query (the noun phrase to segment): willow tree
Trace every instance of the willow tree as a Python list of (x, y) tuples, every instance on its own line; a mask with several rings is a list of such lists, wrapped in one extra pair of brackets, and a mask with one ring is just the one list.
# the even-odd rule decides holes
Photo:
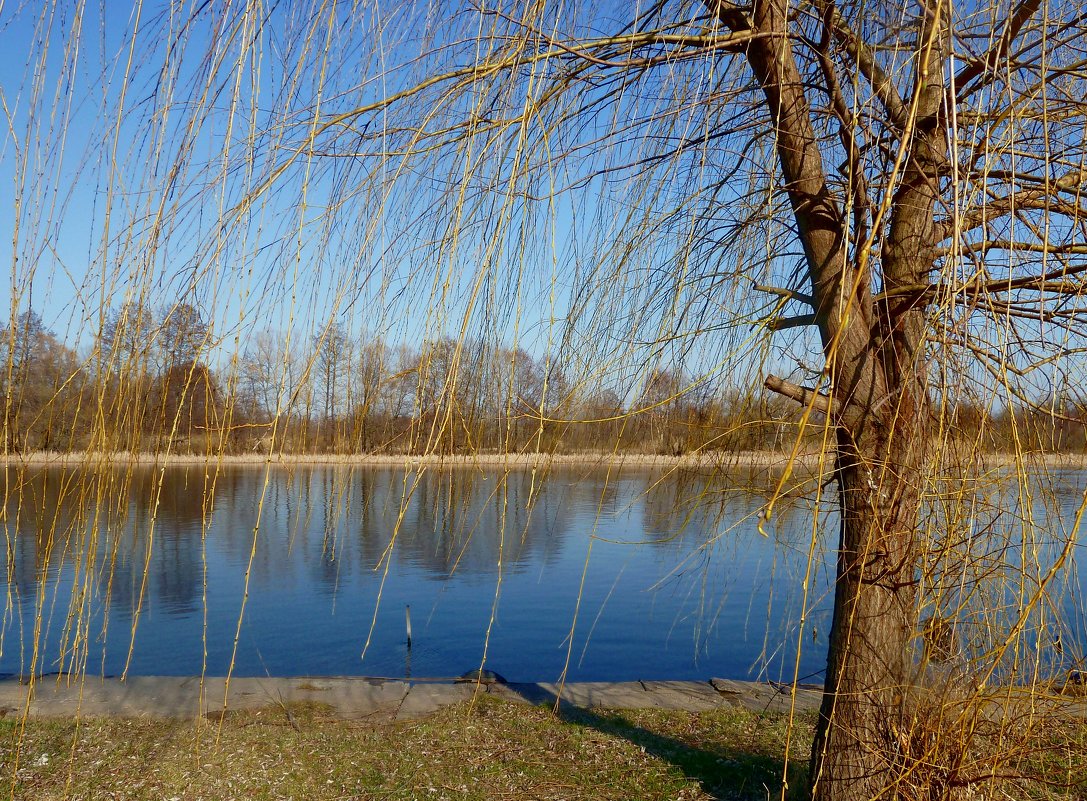
[[(751, 323), (781, 351), (813, 364), (807, 381), (766, 374), (765, 387), (798, 403), (808, 421), (826, 418), (841, 520), (830, 652), (813, 758), (816, 798), (873, 798), (889, 794), (930, 755), (910, 753), (909, 692), (916, 660), (923, 497), (942, 429), (933, 402), (953, 400), (969, 380), (1003, 386), (1005, 403), (1045, 404), (1039, 388), (1060, 374), (1084, 343), (1074, 326), (1087, 311), (1084, 301), (1084, 137), (1087, 49), (1082, 11), (1076, 3), (994, 2), (957, 6), (938, 0), (914, 4), (759, 1), (746, 5), (708, 1), (704, 4), (660, 2), (640, 7), (594, 9), (567, 4), (484, 4), (470, 11), (435, 7), (416, 46), (422, 62), (406, 59), (381, 97), (316, 113), (289, 158), (353, 160), (366, 181), (422, 168), (446, 181), (427, 207), (437, 263), (454, 263), (458, 236), (482, 233), (477, 276), (505, 258), (524, 265), (535, 213), (555, 229), (569, 224), (576, 245), (564, 253), (574, 284), (571, 331), (653, 330), (655, 343), (719, 336), (742, 351), (741, 323)], [(985, 775), (948, 774), (943, 790), (984, 780)], [(745, 293), (752, 284), (767, 302), (755, 315)]]
[[(908, 747), (923, 562), (934, 529), (923, 521), (937, 457), (951, 440), (944, 410), (975, 390), (993, 407), (1040, 406), (1081, 354), (1087, 245), (1084, 224), (1086, 54), (1083, 12), (1069, 0), (992, 0), (970, 4), (758, 0), (750, 5), (664, 0), (628, 7), (562, 2), (525, 4), (495, 1), (464, 7), (435, 3), (264, 6), (261, 2), (139, 7), (101, 77), (100, 191), (107, 210), (96, 246), (103, 264), (138, 264), (150, 277), (183, 275), (191, 291), (222, 303), (235, 335), (281, 299), (290, 298), (289, 323), (310, 316), (314, 330), (346, 310), (380, 321), (401, 320), (408, 336), (453, 336), (438, 398), (453, 398), (470, 333), (517, 344), (531, 330), (539, 353), (559, 352), (570, 387), (638, 398), (658, 365), (685, 364), (693, 388), (727, 375), (760, 374), (765, 391), (795, 401), (802, 426), (821, 427), (840, 519), (833, 621), (824, 698), (812, 760), (817, 798), (872, 798), (894, 793), (936, 757)], [(16, 178), (23, 214), (54, 213), (32, 176), (52, 174), (56, 149), (22, 151)], [(62, 104), (57, 114), (27, 117), (30, 145), (77, 125), (80, 112)], [(40, 258), (49, 226), (21, 225), (14, 250)], [(933, 772), (943, 791), (984, 780), (992, 770)], [(79, 47), (49, 58), (41, 48), (41, 74), (63, 59), (60, 87), (78, 70)], [(93, 43), (98, 29), (78, 17), (63, 35)], [(259, 287), (225, 302), (224, 274)], [(184, 270), (171, 261), (169, 242), (184, 242)], [(49, 95), (31, 73), (31, 109)], [(436, 409), (430, 419), (454, 420), (453, 411)], [(43, 11), (41, 29), (61, 24)], [(287, 331), (284, 348), (306, 337)]]

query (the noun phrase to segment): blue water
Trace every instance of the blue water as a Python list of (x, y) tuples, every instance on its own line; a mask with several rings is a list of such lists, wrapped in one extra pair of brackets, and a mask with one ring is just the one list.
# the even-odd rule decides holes
[[(539, 475), (459, 469), (418, 473), (395, 469), (325, 467), (264, 469), (234, 467), (209, 477), (202, 468), (141, 469), (96, 473), (43, 469), (9, 494), (5, 532), (9, 552), (0, 672), (21, 674), (81, 668), (93, 675), (223, 675), (233, 666), (234, 675), (362, 675), (423, 678), (453, 676), (484, 664), (511, 680), (605, 680), (739, 678), (819, 680), (825, 661), (831, 563), (824, 540), (833, 520), (814, 525), (809, 507), (783, 503), (762, 536), (755, 525), (765, 499), (720, 476), (562, 469)], [(810, 553), (808, 613), (803, 633), (798, 626)], [(406, 646), (405, 610), (410, 604), (413, 644)]]

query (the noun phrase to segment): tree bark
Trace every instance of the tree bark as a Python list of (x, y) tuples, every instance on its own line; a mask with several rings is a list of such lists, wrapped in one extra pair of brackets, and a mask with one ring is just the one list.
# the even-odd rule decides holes
[(875, 435), (856, 443), (847, 433), (839, 434), (837, 464), (841, 518), (835, 598), (824, 693), (812, 755), (812, 775), (815, 799), (871, 799), (885, 796), (905, 769), (903, 705), (910, 672), (910, 648), (916, 605), (914, 533), (917, 519), (919, 442), (923, 441), (923, 426), (910, 431), (896, 426), (894, 439)]
[[(847, 220), (840, 203), (828, 187), (803, 83), (788, 36), (788, 4), (782, 0), (756, 2), (748, 17), (738, 6), (708, 2), (726, 27), (757, 32), (744, 53), (762, 91), (775, 132), (778, 160), (808, 264), (813, 306), (826, 360), (829, 397), (813, 397), (829, 411), (837, 429), (836, 473), (841, 513), (834, 608), (823, 702), (813, 747), (811, 770), (815, 800), (868, 799), (889, 796), (910, 765), (903, 706), (911, 662), (910, 648), (916, 613), (916, 531), (920, 498), (920, 472), (927, 440), (928, 384), (923, 355), (924, 311), (912, 301), (875, 307), (868, 254), (849, 254)], [(926, 68), (918, 71), (913, 121), (917, 131), (905, 133), (902, 144), (908, 154), (897, 191), (889, 179), (886, 191), (895, 191), (880, 267), (885, 289), (926, 281), (934, 256), (933, 210), (938, 184), (933, 167), (941, 158), (937, 118), (942, 91), (926, 83), (930, 70), (939, 79), (940, 43), (933, 40), (931, 27), (921, 35), (929, 47)]]

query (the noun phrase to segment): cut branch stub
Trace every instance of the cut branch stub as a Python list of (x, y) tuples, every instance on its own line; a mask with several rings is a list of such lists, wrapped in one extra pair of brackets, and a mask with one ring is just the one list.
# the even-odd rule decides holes
[(807, 388), (773, 375), (768, 375), (764, 382), (764, 386), (769, 390), (829, 416), (834, 416), (838, 409), (838, 404), (825, 395), (814, 390)]

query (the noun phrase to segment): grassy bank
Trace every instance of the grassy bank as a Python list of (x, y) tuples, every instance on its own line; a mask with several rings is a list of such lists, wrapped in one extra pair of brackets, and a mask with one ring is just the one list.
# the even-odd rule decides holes
[[(352, 799), (505, 800), (519, 799), (781, 799), (783, 778), (788, 780), (787, 799), (804, 799), (812, 725), (811, 717), (794, 720), (791, 738), (785, 716), (727, 708), (701, 713), (648, 710), (626, 711), (571, 711), (559, 718), (549, 710), (483, 697), (474, 705), (449, 706), (420, 721), (340, 720), (320, 705), (283, 706), (196, 720), (62, 719), (0, 720), (0, 774), (3, 798), (29, 800), (89, 799), (187, 801), (222, 799), (297, 799), (329, 801)], [(1043, 740), (1010, 752), (997, 779), (981, 777), (962, 783), (963, 798), (1054, 800), (1085, 797), (1087, 790), (1087, 737), (1082, 719), (1063, 718), (1039, 735)], [(992, 737), (981, 737), (978, 750), (960, 764), (964, 776), (973, 774)]]
[[(473, 709), (456, 705), (420, 721), (400, 723), (336, 720), (319, 707), (282, 708), (230, 715), (220, 721), (31, 720), (20, 738), (18, 721), (2, 720), (5, 793), (19, 799), (294, 799), (319, 800), (366, 799), (651, 799), (767, 798), (768, 787), (774, 797), (783, 777), (786, 724), (783, 718), (730, 709), (698, 714), (653, 711), (582, 713), (560, 720), (548, 710), (484, 699)], [(794, 734), (790, 779), (799, 782), (812, 729), (803, 722)]]

